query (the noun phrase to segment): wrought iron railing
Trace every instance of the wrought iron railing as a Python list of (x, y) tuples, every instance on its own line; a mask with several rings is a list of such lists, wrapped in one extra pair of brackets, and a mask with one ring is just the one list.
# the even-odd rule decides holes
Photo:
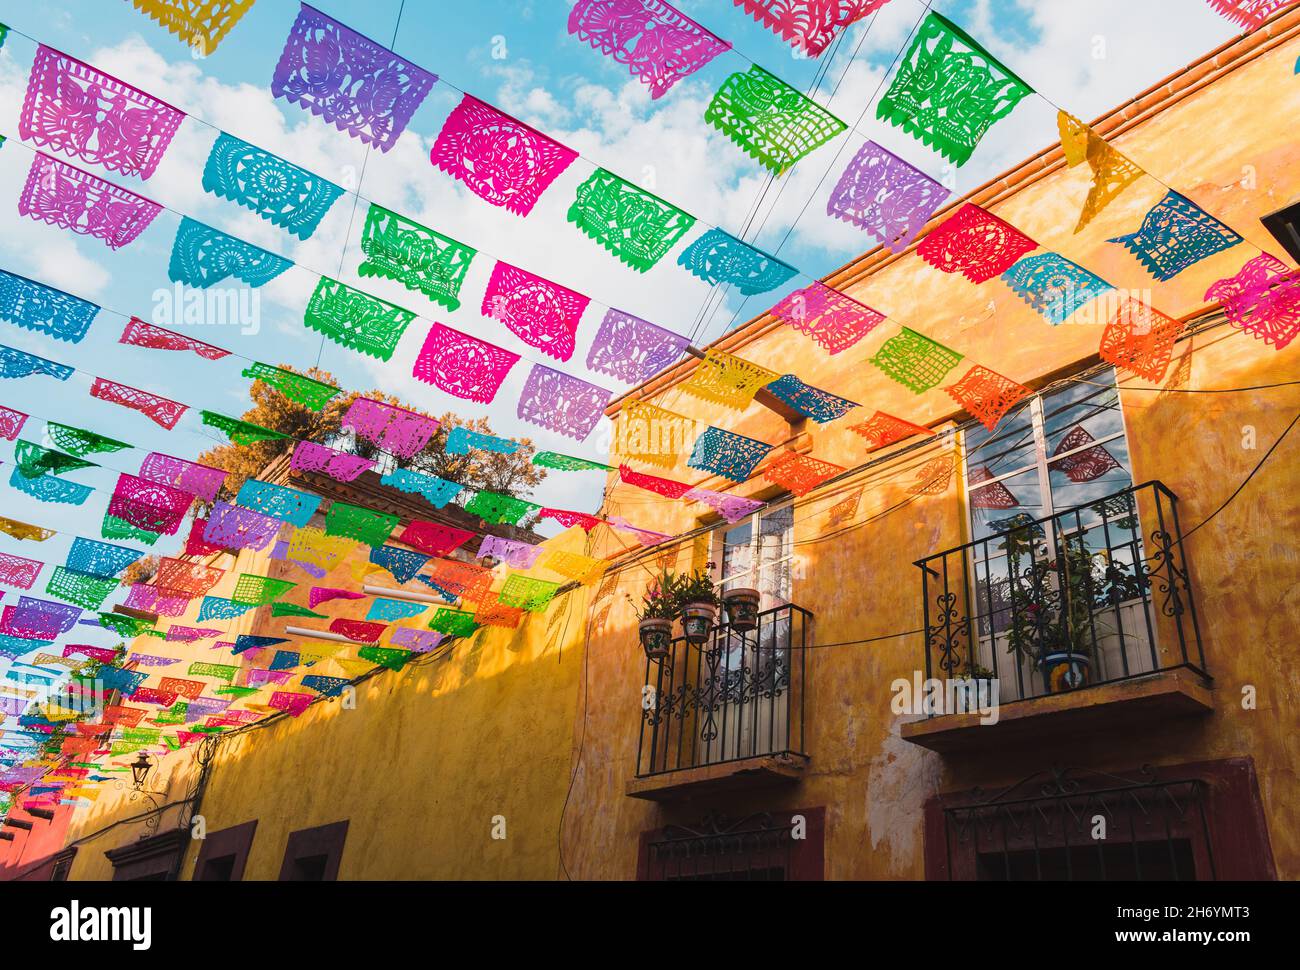
[(769, 813), (760, 813), (737, 821), (710, 814), (696, 827), (669, 826), (656, 833), (646, 846), (644, 879), (654, 881), (788, 881), (794, 868), (792, 829), (788, 816), (779, 818)]
[(1096, 772), (1054, 768), (1031, 776), (990, 798), (976, 792), (962, 804), (943, 805), (946, 875), (953, 880), (1024, 881), (1167, 881), (1214, 880), (1216, 876), (1207, 811), (1207, 783), (1197, 778), (1162, 779), (1148, 766), (1131, 778)]
[[(1007, 520), (1004, 530), (920, 560), (925, 623), (924, 668), (927, 681), (976, 681), (977, 696), (994, 689), (993, 703), (1005, 703), (1133, 678), (1162, 670), (1188, 668), (1208, 678), (1178, 516), (1176, 495), (1155, 480), (1037, 520), (1024, 515)], [(932, 716), (953, 711), (930, 704), (925, 713)], [(987, 688), (978, 681), (995, 680)]]
[(660, 661), (647, 660), (637, 767), (637, 777), (782, 753), (802, 754), (804, 730), (804, 679), (812, 613), (791, 603), (761, 612), (755, 629), (742, 633), (722, 624), (707, 643), (697, 648), (680, 638), (673, 641), (668, 656)]

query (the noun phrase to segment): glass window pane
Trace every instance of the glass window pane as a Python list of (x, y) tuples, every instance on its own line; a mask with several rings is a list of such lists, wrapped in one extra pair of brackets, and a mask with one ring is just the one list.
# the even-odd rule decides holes
[[(1059, 512), (1095, 502), (1133, 486), (1127, 441), (1121, 436), (1102, 445), (1097, 445), (1052, 462), (1048, 465), (1053, 507)], [(1100, 515), (1094, 510), (1090, 510), (1081, 516), (1087, 522), (1100, 522)]]
[(1044, 424), (1049, 458), (1120, 433), (1123, 429), (1118, 393), (1114, 385), (1115, 379), (1113, 370), (1107, 370), (1085, 382), (1073, 383), (1061, 390), (1045, 397), (1043, 401)]
[(968, 491), (974, 540), (979, 540), (1013, 527), (1020, 518), (1036, 519), (1046, 514), (1042, 501), (1037, 468), (1033, 468), (999, 482), (972, 487)]
[[(752, 541), (753, 529), (749, 521), (724, 531), (723, 536), (721, 575), (724, 582), (748, 573), (753, 568), (753, 545)], [(742, 583), (733, 583), (733, 585), (745, 585)]]
[(968, 473), (973, 481), (1000, 476), (1016, 470), (1034, 465), (1036, 461), (1031, 407), (1023, 406), (1001, 422), (992, 433), (978, 424), (964, 430), (963, 434), (966, 450)]

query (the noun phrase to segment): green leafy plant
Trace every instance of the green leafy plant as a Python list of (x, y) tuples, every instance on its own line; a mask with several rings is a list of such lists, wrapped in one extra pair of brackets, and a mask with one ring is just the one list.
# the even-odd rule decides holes
[(716, 606), (721, 602), (711, 574), (714, 564), (710, 562), (705, 567), (680, 578), (677, 593), (679, 607), (686, 604), (707, 603)]
[(638, 620), (659, 619), (673, 620), (678, 615), (679, 609), (678, 591), (684, 579), (669, 571), (665, 570), (647, 586), (640, 605), (634, 607)]

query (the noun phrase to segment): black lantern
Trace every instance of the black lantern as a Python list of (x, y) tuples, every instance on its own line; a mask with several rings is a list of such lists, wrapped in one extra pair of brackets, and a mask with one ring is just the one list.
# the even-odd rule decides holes
[(136, 762), (131, 765), (131, 770), (133, 778), (134, 786), (137, 790), (142, 789), (150, 771), (153, 766), (147, 755), (144, 751), (140, 751)]

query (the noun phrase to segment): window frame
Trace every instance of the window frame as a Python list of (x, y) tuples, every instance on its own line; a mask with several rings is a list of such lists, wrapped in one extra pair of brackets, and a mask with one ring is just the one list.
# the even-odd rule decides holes
[[(789, 563), (788, 586), (779, 602), (765, 602), (759, 607), (764, 610), (794, 602), (795, 564), (797, 560), (794, 521), (795, 496), (786, 493), (752, 513), (734, 522), (721, 521), (713, 528), (709, 546), (710, 558), (716, 565), (716, 581), (720, 594), (729, 588), (756, 588), (767, 597), (760, 583), (761, 571)], [(764, 517), (774, 515), (788, 509), (791, 513), (791, 521), (787, 528), (789, 553), (764, 564), (760, 559), (761, 524)], [(727, 533), (747, 525), (750, 529), (750, 566), (732, 578), (725, 575), (725, 554)]]

